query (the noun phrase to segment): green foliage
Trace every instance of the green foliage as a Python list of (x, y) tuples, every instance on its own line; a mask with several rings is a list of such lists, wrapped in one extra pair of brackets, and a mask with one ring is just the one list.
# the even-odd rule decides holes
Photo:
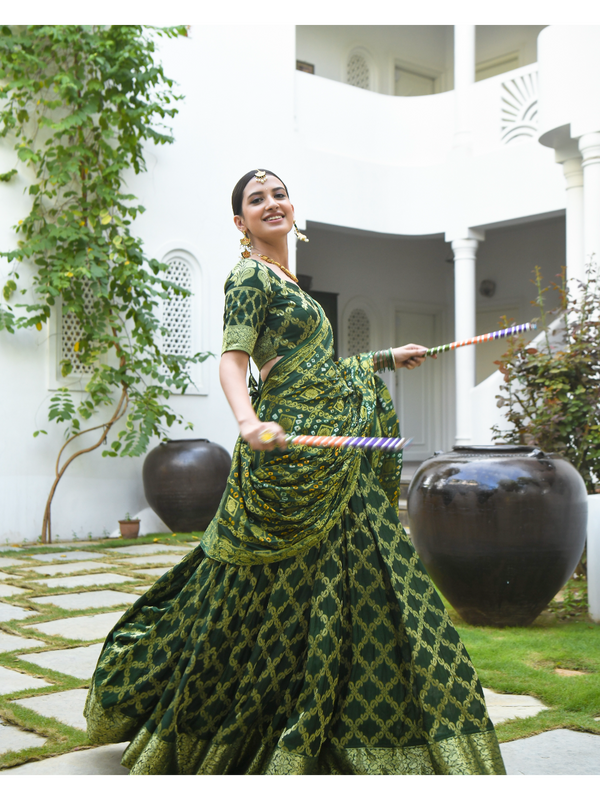
[(587, 577), (582, 574), (577, 574), (570, 578), (567, 582), (557, 597), (552, 600), (548, 606), (549, 610), (562, 620), (570, 617), (575, 618), (583, 615), (587, 616), (588, 610), (588, 590)]
[(503, 374), (505, 383), (496, 399), (511, 427), (503, 431), (497, 426), (493, 427), (494, 439), (509, 443), (535, 445), (548, 452), (558, 452), (570, 461), (583, 477), (588, 493), (593, 493), (600, 480), (600, 371), (598, 365), (600, 350), (600, 291), (597, 268), (590, 265), (587, 270), (587, 281), (578, 293), (574, 293), (566, 285), (564, 270), (561, 285), (551, 284), (560, 294), (560, 307), (550, 313), (561, 314), (564, 320), (564, 332), (558, 345), (551, 344), (552, 334), (549, 327), (549, 315), (544, 306), (544, 295), (551, 287), (542, 288), (542, 276), (536, 266), (535, 281), (538, 293), (535, 303), (540, 311), (539, 322), (545, 334), (543, 347), (538, 349), (525, 343), (523, 337), (511, 338), (506, 354), (496, 363)]
[[(20, 237), (16, 249), (0, 254), (16, 264), (24, 261), (37, 269), (31, 286), (22, 286), (14, 268), (2, 291), (5, 304), (0, 306), (0, 329), (11, 333), (24, 328), (43, 329), (58, 304), (75, 319), (81, 334), (71, 357), (61, 362), (62, 376), (68, 376), (76, 364), (93, 368), (85, 399), (76, 407), (67, 389), (58, 390), (50, 402), (49, 419), (66, 425), (67, 438), (81, 431), (81, 421), (89, 419), (100, 407), (114, 405), (116, 394), (127, 393), (127, 424), (103, 455), (137, 456), (145, 451), (153, 434), (164, 437), (171, 424), (184, 421), (166, 404), (172, 392), (184, 392), (191, 382), (189, 367), (206, 359), (210, 354), (200, 352), (191, 357), (168, 355), (160, 350), (160, 336), (169, 332), (158, 323), (157, 310), (162, 300), (190, 293), (164, 277), (168, 266), (145, 256), (142, 241), (131, 232), (132, 222), (145, 210), (124, 189), (126, 173), (145, 171), (144, 144), (161, 145), (173, 141), (166, 122), (177, 113), (173, 83), (155, 60), (155, 36), (185, 36), (185, 26), (150, 30), (143, 26), (94, 26), (66, 25), (62, 26), (0, 26), (0, 137), (13, 141), (17, 159), (29, 168), (31, 211), (14, 226)], [(16, 173), (14, 169), (0, 176), (6, 182)], [(12, 302), (26, 294), (29, 302)]]

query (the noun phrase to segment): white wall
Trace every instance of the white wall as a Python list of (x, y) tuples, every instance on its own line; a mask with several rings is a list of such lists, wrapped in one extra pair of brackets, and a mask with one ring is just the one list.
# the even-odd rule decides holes
[[(135, 233), (144, 239), (148, 256), (162, 258), (173, 248), (186, 248), (200, 265), (203, 292), (199, 307), (203, 349), (220, 354), (224, 280), (239, 256), (239, 234), (231, 221), (230, 194), (237, 179), (249, 169), (265, 167), (281, 175), (290, 188), (300, 227), (307, 221), (376, 233), (436, 237), (419, 241), (327, 235), (311, 226), (313, 242), (298, 245), (298, 271), (314, 275), (314, 288), (340, 292), (340, 311), (353, 294), (369, 291), (374, 303), (388, 304), (380, 337), (392, 335), (391, 308), (396, 302), (430, 303), (444, 309), (444, 338), (452, 339), (453, 280), (450, 248), (442, 236), (454, 226), (482, 227), (558, 213), (564, 209), (564, 179), (551, 151), (533, 140), (509, 147), (497, 145), (498, 79), (483, 81), (473, 86), (477, 126), (472, 156), (464, 160), (451, 149), (453, 126), (453, 93), (417, 98), (398, 98), (368, 92), (294, 70), (296, 57), (312, 60), (297, 48), (294, 26), (261, 27), (262, 41), (276, 43), (277, 61), (253, 58), (246, 25), (193, 27), (188, 38), (158, 43), (166, 74), (176, 80), (185, 98), (173, 123), (175, 144), (147, 150), (148, 173), (128, 178), (128, 187), (148, 210), (135, 224)], [(49, 350), (48, 331), (0, 335), (0, 394), (3, 448), (0, 452), (0, 540), (36, 539), (61, 437), (59, 430), (43, 422), (49, 398)], [(54, 507), (54, 532), (64, 538), (73, 530), (84, 535), (113, 529), (124, 511), (136, 512), (145, 503), (141, 489), (142, 459), (102, 459), (98, 451), (74, 463), (59, 490)], [(488, 232), (478, 252), (478, 277), (498, 277), (498, 300), (513, 293), (521, 304), (527, 295), (531, 263), (542, 256), (552, 269), (549, 251), (560, 248), (558, 228), (540, 226), (528, 252), (523, 232)], [(232, 450), (238, 429), (220, 388), (217, 357), (204, 365), (206, 395), (173, 398), (173, 407), (196, 425), (193, 435), (176, 429), (172, 437), (206, 437)], [(27, 203), (23, 179), (0, 186), (0, 247), (7, 248), (15, 240), (9, 226), (23, 216)], [(0, 171), (10, 170), (17, 160), (4, 139), (0, 144)], [(453, 397), (451, 360), (446, 361), (448, 395)], [(51, 436), (33, 439), (32, 430), (45, 426)], [(437, 56), (448, 65), (448, 40)]]
[[(345, 82), (348, 56), (354, 47), (361, 47), (367, 50), (372, 60), (375, 74), (374, 91), (394, 95), (394, 60), (440, 73), (440, 92), (453, 89), (454, 30), (452, 25), (299, 25), (296, 30), (296, 58), (315, 65), (315, 74), (332, 80)], [(537, 37), (544, 25), (477, 25), (476, 30), (476, 63), (485, 62), (514, 52), (518, 53), (520, 67), (537, 61)]]
[[(147, 150), (148, 173), (129, 177), (128, 189), (140, 198), (147, 211), (135, 224), (134, 232), (144, 240), (148, 256), (162, 258), (171, 247), (185, 245), (201, 265), (205, 292), (205, 349), (220, 355), (224, 280), (239, 257), (239, 235), (232, 222), (231, 191), (238, 178), (250, 169), (265, 167), (284, 174), (292, 186), (300, 168), (293, 155), (293, 80), (295, 69), (295, 34), (293, 26), (262, 27), (262, 34), (278, 43), (277, 70), (269, 60), (247, 58), (247, 29), (242, 25), (191, 29), (189, 38), (160, 41), (158, 48), (167, 76), (176, 80), (185, 98), (173, 123), (175, 144)], [(2, 449), (0, 453), (0, 541), (35, 540), (40, 533), (43, 508), (52, 480), (56, 455), (63, 441), (57, 427), (43, 421), (49, 398), (47, 331), (0, 335), (0, 401), (2, 409)], [(80, 535), (101, 535), (104, 528), (112, 531), (126, 510), (134, 513), (146, 505), (141, 482), (142, 459), (102, 459), (98, 450), (75, 461), (62, 481), (54, 504), (53, 532), (64, 540), (74, 530)], [(231, 450), (238, 430), (218, 383), (218, 357), (206, 363), (207, 396), (173, 397), (172, 406), (195, 424), (194, 433), (173, 428), (173, 438), (208, 438)], [(8, 246), (12, 235), (8, 227), (22, 217), (28, 202), (22, 195), (23, 180), (0, 185), (1, 247)], [(280, 114), (276, 121), (266, 121), (261, 109), (252, 104), (258, 86), (262, 97), (267, 85)], [(16, 157), (3, 140), (0, 148), (2, 172), (13, 167)], [(51, 436), (33, 439), (32, 431), (43, 426)]]

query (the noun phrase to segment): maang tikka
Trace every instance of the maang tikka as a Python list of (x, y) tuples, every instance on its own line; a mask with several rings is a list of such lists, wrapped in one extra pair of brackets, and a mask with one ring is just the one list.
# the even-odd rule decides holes
[(251, 241), (248, 236), (246, 229), (243, 230), (244, 236), (240, 241), (241, 254), (243, 258), (249, 258), (251, 255), (251, 250), (247, 249), (251, 246)]

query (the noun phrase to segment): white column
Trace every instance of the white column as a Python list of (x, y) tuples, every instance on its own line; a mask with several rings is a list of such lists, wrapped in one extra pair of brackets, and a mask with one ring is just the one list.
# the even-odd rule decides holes
[(454, 85), (455, 107), (455, 124), (454, 147), (468, 147), (471, 142), (471, 123), (469, 111), (470, 89), (475, 80), (475, 25), (460, 24), (454, 26)]
[(566, 191), (566, 254), (567, 280), (574, 279), (585, 281), (585, 262), (583, 232), (583, 181), (582, 158), (569, 158), (562, 163), (567, 186)]
[[(455, 285), (454, 289), (455, 305), (455, 340), (459, 341), (476, 336), (476, 253), (479, 241), (474, 238), (453, 239), (451, 243), (454, 254), (455, 271)], [(455, 350), (456, 408), (456, 445), (467, 445), (473, 443), (471, 423), (473, 410), (471, 406), (471, 394), (475, 384), (475, 346), (466, 346)]]
[(583, 181), (583, 218), (584, 240), (584, 256), (586, 263), (593, 259), (600, 266), (600, 131), (582, 135), (579, 139), (579, 149), (582, 155)]
[(587, 570), (589, 614), (594, 622), (600, 622), (600, 494), (588, 495), (587, 553)]

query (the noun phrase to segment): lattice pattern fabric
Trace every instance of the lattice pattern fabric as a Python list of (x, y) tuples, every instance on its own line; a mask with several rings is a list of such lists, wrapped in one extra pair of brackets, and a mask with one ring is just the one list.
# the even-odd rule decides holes
[[(474, 668), (398, 518), (399, 454), (312, 448), (287, 452), (254, 452), (240, 438), (235, 449), (227, 487), (217, 513), (198, 546), (133, 605), (109, 635), (95, 671), (85, 709), (90, 740), (95, 743), (130, 741), (122, 762), (136, 774), (503, 774), (502, 758)], [(287, 430), (302, 428), (301, 432), (398, 435), (399, 427), (389, 393), (374, 371), (371, 353), (332, 362), (332, 330), (319, 304), (302, 302), (299, 288), (280, 296), (280, 286), (252, 266), (234, 271), (228, 291), (243, 290), (247, 298), (271, 293), (263, 313), (254, 301), (228, 317), (230, 324), (254, 330), (264, 312), (259, 332), (293, 318), (298, 331), (314, 328), (272, 368), (253, 405), (260, 419), (275, 419)], [(234, 292), (231, 309), (241, 308)]]
[(479, 683), (464, 648), (364, 455), (359, 486), (342, 518), (323, 543), (297, 556), (268, 565), (231, 566), (203, 556), (200, 546), (164, 576), (129, 610), (109, 637), (98, 666), (86, 707), (89, 735), (94, 743), (132, 740), (122, 761), (135, 774), (491, 774), (504, 772), (500, 754)]

